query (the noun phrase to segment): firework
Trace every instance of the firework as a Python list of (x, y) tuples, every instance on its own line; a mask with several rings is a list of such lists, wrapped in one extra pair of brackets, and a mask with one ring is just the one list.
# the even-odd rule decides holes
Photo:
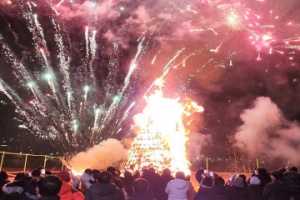
[[(184, 2), (177, 0), (170, 2), (161, 2), (154, 4), (145, 2), (125, 1), (119, 2), (110, 0), (101, 2), (93, 1), (38, 1), (0, 1), (3, 27), (0, 32), (1, 58), (7, 70), (1, 75), (0, 84), (1, 90), (15, 106), (22, 122), (22, 127), (26, 127), (31, 132), (44, 138), (51, 138), (55, 146), (62, 146), (65, 151), (77, 151), (77, 149), (85, 149), (109, 137), (114, 137), (118, 134), (130, 135), (130, 120), (134, 113), (142, 111), (142, 96), (149, 95), (153, 88), (155, 79), (160, 78), (175, 84), (169, 87), (175, 99), (182, 95), (189, 96), (199, 95), (191, 89), (190, 84), (197, 80), (206, 69), (233, 67), (236, 60), (262, 60), (269, 56), (284, 57), (287, 63), (294, 64), (296, 55), (299, 51), (299, 22), (295, 16), (285, 15), (294, 11), (297, 0), (293, 0), (289, 3), (282, 1), (207, 1), (209, 0)], [(8, 72), (13, 72), (6, 77)]]

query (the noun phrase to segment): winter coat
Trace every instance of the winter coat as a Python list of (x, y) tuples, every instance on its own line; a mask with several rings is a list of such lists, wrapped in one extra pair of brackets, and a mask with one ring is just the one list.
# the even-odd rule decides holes
[(63, 200), (84, 200), (84, 197), (82, 193), (77, 190), (70, 184), (68, 182), (62, 181), (62, 184), (61, 189), (59, 193), (60, 199)]
[(298, 172), (292, 171), (287, 171), (283, 173), (283, 177), (284, 181), (288, 186), (291, 194), (296, 200), (300, 199), (300, 174)]
[(81, 186), (81, 190), (83, 193), (92, 185), (89, 181), (93, 178), (90, 177), (92, 176), (86, 173), (83, 173), (81, 177), (80, 178)]
[(159, 193), (159, 199), (162, 200), (166, 200), (168, 199), (168, 195), (166, 194), (165, 189), (167, 185), (170, 181), (174, 179), (174, 177), (170, 175), (166, 174), (162, 174), (160, 177), (159, 181), (160, 185), (158, 189)]
[(201, 182), (203, 178), (202, 177), (203, 172), (204, 174), (204, 169), (201, 168), (196, 172), (195, 177), (199, 184), (201, 184)]
[(229, 192), (227, 188), (225, 186), (221, 185), (217, 185), (215, 186), (214, 186), (210, 189), (209, 200), (229, 200)]
[(19, 199), (20, 200), (37, 200), (38, 198), (38, 196), (36, 195), (31, 194), (27, 192), (24, 192), (20, 194)]
[(195, 197), (195, 200), (209, 200), (209, 197), (211, 188), (209, 187), (204, 187), (202, 186), (201, 188), (201, 185)]
[(266, 185), (263, 191), (263, 198), (266, 200), (289, 200), (290, 198), (289, 189), (287, 184), (282, 180), (276, 178), (275, 180), (271, 182)]
[(3, 190), (2, 192), (2, 188), (5, 184), (9, 183), (9, 180), (0, 180), (0, 196), (1, 198), (4, 194)]
[(60, 197), (58, 196), (49, 196), (45, 197), (41, 197), (37, 200), (60, 200)]
[(131, 198), (127, 199), (130, 200), (157, 200), (153, 198), (152, 197), (149, 193), (141, 192), (139, 193), (133, 193)]
[(85, 196), (85, 200), (124, 200), (124, 197), (121, 191), (113, 184), (107, 184), (97, 183), (93, 185), (86, 191)]
[(165, 191), (168, 195), (168, 200), (188, 200), (188, 193), (190, 188), (190, 184), (189, 181), (184, 181), (186, 180), (176, 178), (176, 179), (170, 181), (167, 185), (165, 189)]
[(124, 188), (127, 194), (130, 196), (133, 194), (133, 182), (134, 180), (132, 176), (126, 176), (126, 178), (125, 176), (123, 180), (122, 180)]
[(13, 183), (9, 183), (3, 186), (2, 189), (2, 190), (4, 193), (5, 194), (17, 193), (21, 194), (24, 190), (24, 189), (20, 184), (19, 182), (11, 182)]
[(229, 199), (232, 200), (248, 200), (248, 193), (246, 189), (247, 188), (241, 188), (233, 186), (229, 188)]
[(247, 189), (248, 191), (249, 198), (247, 199), (252, 200), (262, 200), (263, 187), (260, 185), (249, 185)]

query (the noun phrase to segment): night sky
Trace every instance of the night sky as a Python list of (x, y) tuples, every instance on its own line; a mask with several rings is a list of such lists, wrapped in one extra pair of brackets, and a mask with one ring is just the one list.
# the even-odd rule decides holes
[[(250, 146), (255, 149), (256, 140), (245, 140), (250, 124), (257, 125), (259, 118), (253, 118), (251, 123), (241, 115), (256, 111), (265, 96), (265, 106), (274, 105), (280, 119), (275, 125), (268, 120), (256, 130), (255, 135), (265, 135), (265, 141), (274, 140), (274, 144), (267, 145), (265, 150), (284, 144), (291, 152), (299, 150), (298, 145), (291, 142), (292, 137), (288, 137), (288, 141), (280, 143), (292, 126), (299, 129), (300, 110), (300, 2), (296, 0), (281, 1), (277, 0), (259, 0), (173, 1), (67, 1), (18, 1), (0, 0), (0, 39), (1, 91), (12, 96), (10, 101), (5, 94), (1, 94), (0, 115), (0, 134), (10, 145), (4, 150), (42, 153), (57, 152), (68, 152), (84, 150), (110, 137), (121, 139), (127, 136), (131, 137), (130, 130), (134, 114), (141, 112), (145, 104), (142, 97), (156, 79), (162, 77), (165, 81), (164, 92), (166, 96), (173, 98), (191, 98), (205, 108), (204, 113), (195, 115), (191, 133), (200, 136), (199, 154), (214, 157), (226, 157), (234, 146), (240, 147), (253, 156), (262, 155), (262, 151), (252, 151)], [(95, 104), (102, 109), (99, 120), (101, 124), (96, 134), (91, 133)], [(51, 79), (57, 95), (42, 77), (47, 72), (55, 76)], [(73, 112), (68, 111), (67, 91), (72, 91)], [(86, 101), (83, 89), (85, 85), (93, 86)], [(81, 122), (76, 134), (72, 128), (75, 118)], [(30, 88), (29, 82), (38, 85), (35, 98)], [(79, 110), (82, 102), (86, 105), (82, 115)], [(289, 160), (286, 155), (273, 154), (277, 157)], [(300, 131), (294, 134), (296, 141), (300, 140)], [(267, 116), (268, 109), (258, 116)], [(29, 130), (19, 128), (19, 124), (26, 126)], [(125, 111), (129, 109), (129, 114), (123, 119)], [(43, 144), (49, 144), (49, 148), (45, 149)], [(129, 76), (129, 85), (125, 83)], [(131, 108), (132, 102), (137, 103)]]

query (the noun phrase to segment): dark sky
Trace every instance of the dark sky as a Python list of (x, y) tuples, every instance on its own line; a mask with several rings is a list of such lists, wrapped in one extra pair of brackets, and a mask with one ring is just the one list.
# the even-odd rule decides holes
[[(0, 10), (1, 78), (2, 90), (12, 96), (13, 104), (2, 94), (1, 99), (7, 103), (0, 105), (1, 111), (0, 132), (2, 138), (11, 143), (8, 150), (15, 151), (29, 151), (45, 153), (55, 151), (76, 151), (85, 149), (109, 137), (123, 138), (130, 130), (133, 115), (141, 111), (145, 104), (142, 99), (145, 92), (156, 79), (166, 72), (164, 92), (170, 97), (189, 97), (203, 106), (205, 110), (196, 120), (192, 131), (200, 135), (211, 136), (211, 141), (203, 150), (202, 154), (213, 156), (227, 156), (227, 150), (233, 143), (232, 138), (243, 122), (240, 117), (244, 110), (252, 107), (257, 97), (269, 97), (281, 110), (285, 119), (291, 121), (300, 121), (300, 71), (299, 0), (281, 1), (277, 0), (255, 1), (168, 1), (100, 1), (79, 1), (48, 4), (43, 1), (15, 2), (0, 0)], [(95, 104), (102, 110), (99, 120), (102, 127), (98, 127), (96, 135), (92, 133)], [(46, 72), (51, 72), (56, 79), (51, 79), (57, 92), (55, 96), (42, 76)], [(84, 102), (84, 92), (82, 88), (86, 85), (92, 85), (90, 95), (81, 114), (80, 103)], [(71, 89), (73, 97), (73, 112), (68, 110), (67, 92)], [(32, 81), (38, 86), (35, 97), (26, 85)], [(137, 104), (131, 109), (129, 115), (123, 119), (125, 112), (134, 100)], [(77, 133), (73, 128), (75, 118), (80, 124)], [(133, 60), (137, 66), (130, 75), (130, 67)], [(36, 144), (35, 140), (42, 144), (51, 144), (48, 149)], [(115, 95), (122, 98), (117, 104), (113, 104)], [(18, 128), (22, 124), (29, 127), (30, 131)], [(93, 55), (93, 40), (97, 46), (96, 51)], [(126, 77), (130, 77), (130, 84), (126, 87)], [(43, 52), (49, 65), (44, 61)], [(16, 105), (20, 110), (15, 114)], [(90, 40), (86, 41), (86, 32)], [(66, 74), (60, 69), (66, 69)]]

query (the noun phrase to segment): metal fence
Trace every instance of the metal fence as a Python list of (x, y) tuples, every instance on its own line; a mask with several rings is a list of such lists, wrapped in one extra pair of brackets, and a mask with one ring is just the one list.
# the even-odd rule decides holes
[(65, 158), (63, 157), (47, 155), (40, 155), (24, 153), (19, 153), (0, 151), (0, 158), (1, 156), (0, 165), (0, 171), (21, 171), (25, 172), (27, 171), (31, 171), (40, 167), (42, 167), (50, 171), (58, 170), (62, 170), (63, 169), (63, 165), (62, 160)]

